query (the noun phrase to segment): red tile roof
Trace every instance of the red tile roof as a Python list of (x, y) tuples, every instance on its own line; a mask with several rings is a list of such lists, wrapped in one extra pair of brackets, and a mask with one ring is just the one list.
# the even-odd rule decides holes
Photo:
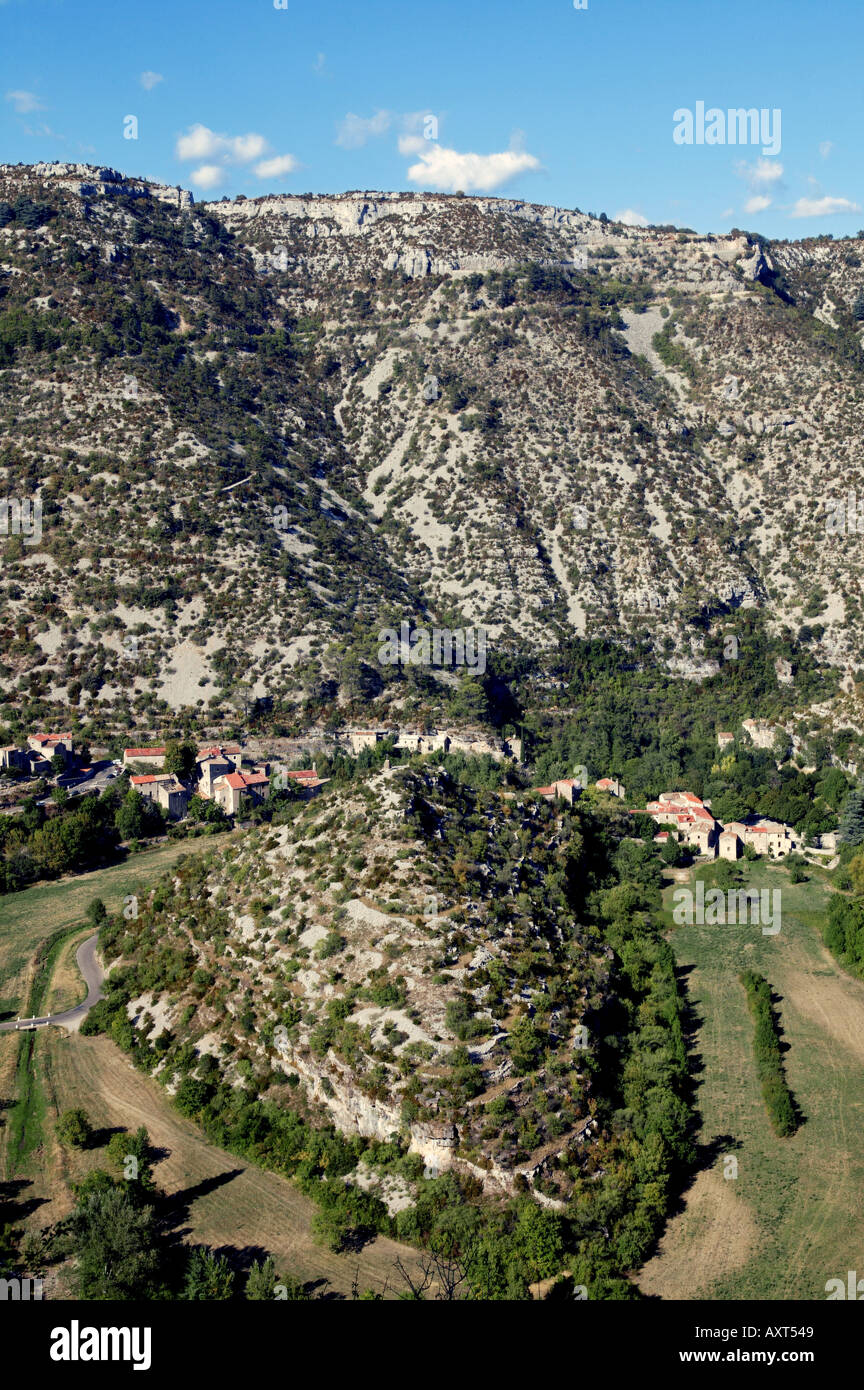
[(264, 774), (254, 774), (248, 775), (234, 772), (236, 773), (226, 774), (221, 778), (217, 779), (217, 782), (223, 782), (233, 789), (243, 790), (247, 787), (269, 782), (269, 778)]
[(132, 757), (130, 758), (164, 755), (166, 752), (166, 747), (149, 747), (128, 748), (124, 749), (124, 757)]

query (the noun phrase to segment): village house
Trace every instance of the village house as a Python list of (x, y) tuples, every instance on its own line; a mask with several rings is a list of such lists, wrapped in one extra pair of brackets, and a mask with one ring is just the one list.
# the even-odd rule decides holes
[(146, 799), (156, 803), (158, 788), (161, 783), (174, 781), (172, 774), (144, 774), (132, 775), (129, 780), (131, 788), (137, 792)]
[(377, 730), (361, 730), (357, 731), (350, 731), (349, 735), (352, 752), (356, 755), (365, 749), (374, 747), (390, 735), (385, 731)]
[(774, 725), (766, 721), (751, 719), (742, 720), (742, 727), (748, 734), (755, 747), (770, 750), (773, 746), (777, 731)]
[(181, 819), (186, 815), (191, 794), (176, 777), (170, 773), (136, 775), (130, 776), (130, 786), (148, 800), (159, 806), (173, 819)]
[(283, 787), (290, 784), (308, 799), (318, 794), (322, 787), (331, 779), (319, 777), (316, 763), (313, 764), (311, 769), (294, 770), (278, 769), (276, 775), (276, 787)]
[(724, 827), (724, 834), (736, 836), (742, 845), (749, 845), (760, 854), (775, 858), (783, 857), (796, 850), (803, 847), (803, 843), (789, 826), (776, 821), (757, 818), (749, 818), (744, 822), (731, 822)]
[[(689, 792), (664, 792), (658, 800), (647, 804), (645, 811), (659, 826), (673, 826), (677, 839), (689, 845), (699, 853), (714, 858), (716, 851), (718, 825), (713, 815), (698, 796)], [(631, 814), (641, 813), (631, 810)]]
[(23, 750), (13, 744), (0, 748), (0, 769), (9, 769), (13, 768), (23, 771), (30, 771), (30, 764), (27, 751)]
[(191, 793), (178, 779), (171, 777), (158, 780), (156, 791), (156, 799), (157, 803), (171, 819), (183, 819), (187, 814)]
[(611, 795), (621, 798), (625, 797), (625, 787), (619, 780), (610, 778), (602, 778), (595, 783), (595, 787), (599, 790)]
[(124, 749), (123, 758), (123, 767), (128, 768), (136, 764), (140, 764), (160, 768), (164, 766), (166, 747), (137, 747)]
[(581, 793), (582, 788), (580, 782), (576, 779), (562, 779), (546, 787), (531, 788), (532, 793), (543, 796), (548, 801), (560, 799), (572, 805)]
[(228, 774), (241, 772), (242, 757), (223, 755), (216, 752), (214, 756), (205, 756), (203, 760), (199, 762), (197, 770), (197, 788), (198, 794), (208, 799), (213, 796), (213, 787), (216, 780)]
[(733, 861), (737, 860), (742, 852), (742, 842), (733, 829), (726, 827), (718, 837), (718, 853), (720, 858)]
[(60, 756), (65, 763), (72, 758), (74, 751), (73, 735), (69, 732), (59, 734), (32, 734), (28, 736), (28, 747), (41, 755), (49, 761), (55, 756)]
[(243, 751), (239, 745), (233, 744), (231, 745), (215, 745), (200, 749), (196, 754), (196, 763), (202, 763), (209, 760), (227, 760), (233, 764), (235, 770), (241, 771)]
[(735, 736), (733, 732), (722, 731), (718, 731), (717, 736), (717, 743), (719, 748), (722, 749), (734, 742)]
[(255, 805), (269, 797), (270, 781), (266, 774), (254, 772), (246, 774), (237, 772), (232, 772), (216, 778), (213, 783), (213, 798), (227, 815), (236, 815), (241, 805), (242, 798), (246, 797)]

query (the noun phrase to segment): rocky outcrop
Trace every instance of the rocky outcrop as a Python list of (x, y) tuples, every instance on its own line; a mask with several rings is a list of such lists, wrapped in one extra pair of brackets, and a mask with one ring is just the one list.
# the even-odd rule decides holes
[[(151, 197), (181, 209), (193, 206), (194, 200), (192, 193), (177, 186), (171, 186), (141, 179), (130, 178), (113, 169), (77, 163), (57, 163), (36, 164), (26, 171), (36, 179), (49, 181), (55, 186), (81, 197), (120, 196), (147, 198)], [(21, 174), (19, 166), (0, 165), (0, 181), (4, 176)]]

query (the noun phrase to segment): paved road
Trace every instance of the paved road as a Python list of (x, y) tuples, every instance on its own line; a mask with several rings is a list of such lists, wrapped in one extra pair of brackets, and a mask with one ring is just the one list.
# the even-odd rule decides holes
[(80, 1005), (59, 1014), (31, 1019), (20, 1019), (0, 1024), (0, 1031), (11, 1031), (55, 1024), (76, 1030), (91, 1007), (104, 997), (101, 987), (104, 978), (104, 974), (97, 959), (98, 935), (94, 934), (80, 945), (76, 953), (76, 960), (88, 989), (87, 997)]

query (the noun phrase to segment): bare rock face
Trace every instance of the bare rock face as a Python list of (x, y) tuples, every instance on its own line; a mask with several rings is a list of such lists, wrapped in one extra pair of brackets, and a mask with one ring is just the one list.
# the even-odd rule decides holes
[[(152, 197), (180, 209), (191, 208), (194, 204), (194, 197), (188, 190), (125, 176), (118, 171), (108, 168), (69, 163), (43, 163), (32, 166), (32, 177), (80, 197), (122, 195), (134, 197)], [(18, 166), (0, 165), (0, 178), (16, 171)]]

